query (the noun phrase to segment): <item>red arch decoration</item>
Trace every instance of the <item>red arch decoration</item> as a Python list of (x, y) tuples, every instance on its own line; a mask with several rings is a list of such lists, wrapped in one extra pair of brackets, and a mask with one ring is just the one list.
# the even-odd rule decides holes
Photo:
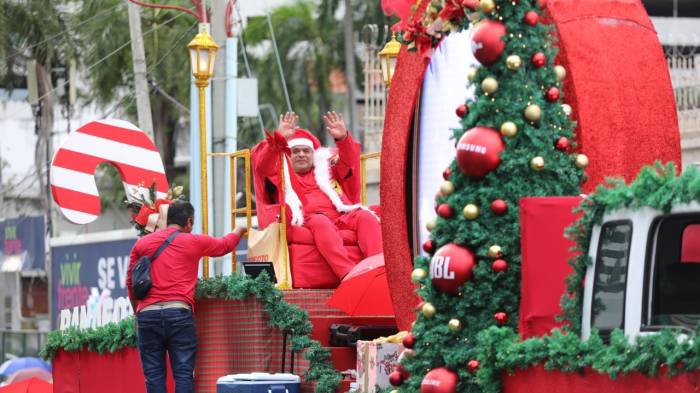
[(161, 157), (156, 147), (145, 133), (129, 122), (112, 119), (89, 122), (71, 133), (56, 152), (51, 164), (51, 187), (53, 198), (66, 218), (75, 224), (86, 224), (96, 220), (100, 213), (100, 200), (94, 177), (96, 167), (103, 163), (108, 163), (116, 167), (120, 174), (128, 195), (131, 187), (150, 187), (155, 181), (158, 197), (164, 197), (168, 190), (168, 183)]
[[(664, 54), (650, 20), (640, 0), (549, 0), (547, 6), (550, 18), (557, 31), (560, 50), (558, 62), (567, 68), (568, 75), (565, 81), (566, 102), (572, 106), (577, 126), (579, 148), (591, 159), (586, 171), (589, 178), (582, 189), (588, 193), (607, 176), (621, 176), (630, 181), (642, 166), (656, 160), (680, 162), (680, 139), (672, 87)], [(389, 94), (383, 133), (380, 194), (382, 203), (382, 223), (387, 275), (399, 329), (408, 330), (415, 317), (414, 308), (418, 301), (410, 276), (413, 256), (409, 247), (409, 229), (405, 210), (390, 207), (407, 206), (409, 142), (417, 100), (428, 60), (402, 48)], [(421, 15), (429, 0), (423, 0), (416, 15)]]

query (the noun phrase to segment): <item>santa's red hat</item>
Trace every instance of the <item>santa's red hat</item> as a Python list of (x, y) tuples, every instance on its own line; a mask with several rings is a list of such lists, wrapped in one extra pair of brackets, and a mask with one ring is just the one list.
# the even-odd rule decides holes
[(287, 142), (289, 147), (292, 148), (296, 146), (306, 146), (312, 149), (312, 150), (316, 150), (321, 147), (320, 141), (310, 132), (306, 130), (300, 128), (295, 130), (294, 134), (289, 138)]

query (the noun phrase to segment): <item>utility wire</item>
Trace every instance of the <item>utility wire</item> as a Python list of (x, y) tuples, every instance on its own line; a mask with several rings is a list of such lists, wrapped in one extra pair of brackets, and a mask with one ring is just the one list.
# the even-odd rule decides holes
[[(146, 76), (147, 76), (157, 69), (158, 66), (179, 46), (184, 38), (195, 28), (197, 23), (195, 22), (178, 37), (176, 39), (172, 46), (167, 50), (163, 56), (147, 68)], [(132, 91), (123, 97), (107, 112), (101, 118), (106, 118), (112, 115), (124, 102), (126, 106), (131, 105), (135, 96), (135, 91)], [(162, 94), (164, 93), (156, 84), (155, 80), (151, 79), (149, 85), (155, 88)], [(166, 98), (171, 98), (179, 106), (184, 106), (168, 95)], [(189, 113), (189, 108), (185, 108)], [(130, 98), (127, 104), (126, 102)]]
[(62, 32), (52, 35), (37, 43), (24, 47), (12, 54), (7, 57), (9, 59), (20, 55), (21, 54), (20, 50), (28, 50), (47, 43), (57, 38), (74, 31), (79, 27), (105, 14), (111, 14), (114, 9), (125, 4), (120, 2), (113, 6), (107, 9), (101, 11), (92, 16), (69, 28), (62, 31)]
[[(131, 38), (128, 41), (94, 63), (85, 68), (86, 72), (91, 70), (105, 61), (120, 51), (131, 43)], [(44, 98), (51, 94), (56, 90), (68, 84), (71, 81), (67, 79), (67, 80), (51, 89), (41, 96), (35, 101), (30, 103), (30, 105), (35, 105)], [(161, 24), (159, 24), (154, 27), (141, 35), (141, 39), (142, 38), (158, 29), (162, 26), (186, 14), (180, 13)]]

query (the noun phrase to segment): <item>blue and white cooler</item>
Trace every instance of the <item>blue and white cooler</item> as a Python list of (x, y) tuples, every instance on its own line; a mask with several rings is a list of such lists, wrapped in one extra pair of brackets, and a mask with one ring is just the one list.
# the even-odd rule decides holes
[(251, 373), (249, 374), (233, 374), (222, 377), (217, 380), (217, 384), (216, 393), (300, 393), (300, 377), (296, 375), (287, 373), (277, 373), (273, 374), (267, 373)]

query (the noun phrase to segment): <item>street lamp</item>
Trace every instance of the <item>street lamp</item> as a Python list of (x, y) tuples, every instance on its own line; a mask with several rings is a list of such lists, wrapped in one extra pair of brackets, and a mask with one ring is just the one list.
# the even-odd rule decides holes
[(390, 86), (396, 64), (396, 60), (400, 51), (401, 45), (396, 39), (396, 33), (392, 33), (392, 38), (378, 54), (384, 82), (388, 89)]
[[(192, 73), (195, 79), (195, 84), (198, 88), (199, 92), (199, 112), (200, 134), (200, 158), (201, 180), (202, 234), (208, 234), (208, 198), (206, 132), (205, 101), (205, 89), (209, 84), (209, 80), (213, 74), (214, 62), (216, 53), (219, 47), (213, 39), (211, 35), (207, 33), (206, 28), (202, 26), (202, 29), (188, 45), (190, 56)], [(203, 277), (209, 278), (209, 269), (208, 256), (203, 256)]]

